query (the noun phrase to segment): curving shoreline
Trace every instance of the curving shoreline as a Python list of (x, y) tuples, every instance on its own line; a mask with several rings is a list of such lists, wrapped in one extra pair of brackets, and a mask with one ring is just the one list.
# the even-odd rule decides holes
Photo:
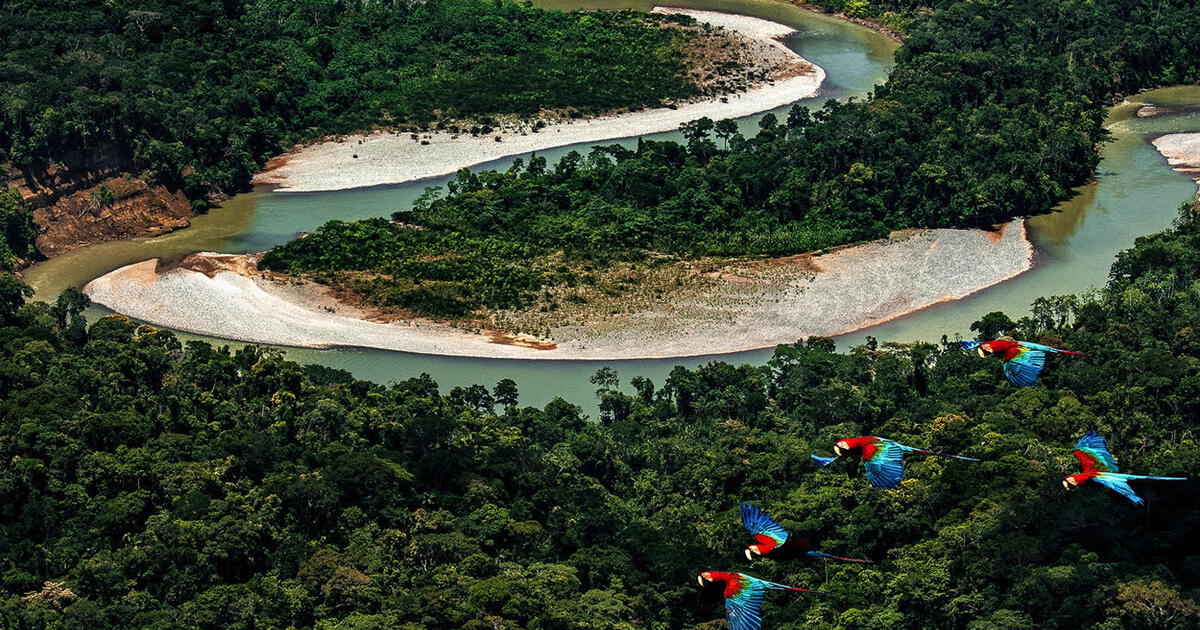
[(316, 192), (401, 183), (451, 174), (459, 169), (499, 159), (567, 145), (599, 142), (675, 130), (682, 124), (705, 116), (714, 119), (737, 118), (768, 111), (817, 94), (826, 74), (823, 69), (805, 60), (778, 40), (795, 31), (789, 26), (753, 17), (710, 11), (656, 7), (653, 12), (689, 15), (699, 20), (740, 34), (774, 55), (776, 59), (806, 70), (725, 98), (687, 103), (674, 109), (662, 108), (548, 125), (537, 132), (520, 134), (504, 133), (501, 142), (495, 141), (495, 133), (479, 137), (438, 132), (418, 134), (426, 144), (413, 140), (409, 134), (379, 132), (309, 145), (273, 159), (265, 170), (254, 177), (253, 183), (275, 185), (278, 192)]
[(941, 229), (897, 233), (888, 239), (840, 249), (824, 255), (732, 263), (699, 293), (680, 296), (590, 327), (565, 327), (553, 330), (549, 340), (483, 331), (468, 331), (430, 320), (406, 320), (392, 324), (368, 320), (371, 314), (337, 301), (323, 286), (256, 270), (254, 256), (200, 254), (170, 265), (152, 259), (124, 267), (90, 282), (83, 290), (97, 303), (139, 320), (179, 330), (249, 342), (315, 348), (353, 346), (427, 354), (488, 358), (604, 360), (689, 357), (766, 348), (814, 335), (831, 336), (868, 327), (943, 301), (958, 299), (1031, 269), (1033, 249), (1020, 219), (995, 232)]

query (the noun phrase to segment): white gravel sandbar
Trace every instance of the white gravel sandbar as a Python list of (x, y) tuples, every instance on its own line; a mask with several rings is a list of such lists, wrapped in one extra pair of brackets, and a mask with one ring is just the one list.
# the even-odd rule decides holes
[(1160, 153), (1165, 156), (1169, 164), (1177, 171), (1191, 175), (1200, 185), (1200, 133), (1179, 133), (1165, 135), (1155, 139), (1153, 143)]
[[(678, 304), (665, 303), (651, 311), (631, 314), (607, 333), (585, 337), (552, 333), (554, 343), (540, 349), (527, 346), (425, 320), (384, 323), (357, 318), (314, 285), (304, 287), (264, 277), (242, 263), (209, 266), (201, 271), (176, 266), (159, 272), (155, 259), (120, 268), (89, 283), (83, 290), (97, 303), (139, 320), (179, 330), (248, 342), (319, 348), (354, 346), (437, 355), (534, 359), (623, 359), (682, 357), (737, 352), (788, 343), (813, 335), (828, 336), (864, 328), (939, 302), (957, 299), (1017, 275), (1032, 267), (1033, 248), (1027, 238), (1023, 221), (1017, 220), (998, 233), (975, 230), (938, 230), (916, 231), (814, 257), (769, 284), (742, 289), (737, 304), (717, 299), (685, 309), (696, 316), (683, 317)], [(246, 259), (211, 253), (210, 259)], [(717, 284), (714, 295), (727, 288)]]
[[(743, 117), (774, 109), (817, 94), (826, 74), (821, 68), (810, 63), (812, 72), (774, 81), (728, 97), (679, 105), (676, 109), (660, 108), (549, 125), (537, 132), (524, 135), (503, 134), (501, 143), (495, 141), (496, 134), (481, 136), (435, 132), (418, 134), (425, 144), (414, 140), (406, 133), (379, 132), (309, 145), (272, 160), (273, 167), (255, 176), (254, 183), (276, 185), (279, 192), (316, 192), (401, 183), (450, 174), (460, 169), (506, 157), (525, 154), (561, 146), (617, 139), (674, 130), (684, 123), (707, 116), (714, 120)], [(754, 40), (768, 42), (799, 62), (809, 63), (777, 40), (795, 31), (786, 25), (747, 16), (718, 12), (658, 7), (655, 12), (691, 15), (695, 19), (738, 32)]]

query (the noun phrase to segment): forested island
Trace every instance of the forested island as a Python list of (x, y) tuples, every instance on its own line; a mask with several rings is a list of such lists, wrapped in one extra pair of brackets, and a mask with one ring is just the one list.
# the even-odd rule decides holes
[(262, 267), (316, 279), (371, 305), (422, 316), (465, 319), (482, 326), (495, 325), (502, 311), (553, 312), (586, 297), (573, 287), (594, 284), (599, 295), (629, 293), (655, 283), (656, 270), (685, 262), (718, 268), (732, 258), (792, 255), (884, 236), (904, 228), (989, 227), (1016, 217), (1044, 212), (1093, 175), (1105, 133), (1101, 123), (1113, 99), (1145, 88), (1200, 79), (1200, 14), (1188, 0), (1119, 2), (1016, 0), (1001, 2), (880, 3), (856, 5), (855, 14), (881, 16), (886, 10), (902, 16), (907, 35), (892, 76), (867, 99), (763, 117), (758, 134), (744, 138), (730, 121), (698, 120), (683, 127), (686, 143), (641, 141), (634, 150), (614, 145), (572, 154), (553, 165), (535, 156), (503, 172), (462, 172), (440, 193), (432, 192), (386, 221), (331, 222), (315, 233), (267, 252)]
[[(728, 33), (705, 27), (686, 16), (616, 11), (577, 13), (547, 11), (507, 0), (440, 0), (428, 3), (252, 0), (248, 1), (125, 2), (17, 0), (0, 12), (0, 166), (0, 187), (18, 189), (0, 196), (0, 265), (11, 267), (90, 242), (186, 226), (189, 213), (248, 187), (251, 175), (293, 143), (381, 127), (401, 134), (435, 128), (485, 136), (505, 124), (547, 116), (571, 118), (664, 105), (735, 92), (760, 79), (748, 60), (731, 53), (742, 43)], [(35, 222), (34, 210), (45, 206), (50, 215)], [(52, 233), (68, 221), (80, 224), (63, 233)]]
[[(1038, 386), (1014, 389), (994, 363), (963, 352), (956, 343), (868, 344), (839, 354), (827, 338), (781, 347), (766, 366), (711, 364), (695, 371), (678, 367), (664, 383), (634, 376), (627, 391), (611, 369), (595, 374), (602, 416), (593, 422), (562, 399), (538, 409), (520, 405), (520, 393), (510, 380), (441, 392), (428, 376), (383, 385), (356, 380), (343, 371), (285, 361), (278, 351), (253, 346), (233, 352), (110, 315), (88, 326), (78, 314), (86, 302), (73, 290), (53, 304), (23, 304), (22, 284), (0, 274), (0, 528), (0, 623), (13, 628), (607, 628), (715, 628), (721, 604), (701, 598), (693, 580), (700, 570), (736, 567), (767, 579), (818, 587), (829, 595), (767, 601), (767, 624), (776, 629), (936, 628), (973, 630), (1055, 628), (1187, 630), (1200, 624), (1199, 488), (1194, 482), (1144, 487), (1149, 507), (1135, 508), (1110, 491), (1063, 491), (1059, 478), (1076, 467), (1069, 445), (1085, 430), (1101, 431), (1119, 448), (1128, 469), (1194, 478), (1200, 471), (1195, 421), (1200, 410), (1200, 205), (1185, 205), (1173, 230), (1141, 239), (1114, 263), (1108, 287), (1091, 295), (1046, 297), (1015, 323), (1002, 313), (983, 314), (972, 328), (982, 340), (1006, 334), (1085, 352), (1092, 358), (1053, 365)], [(807, 456), (846, 436), (869, 433), (981, 459), (968, 474), (937, 459), (909, 462), (910, 478), (896, 491), (874, 491), (860, 475), (817, 471)], [(745, 560), (737, 507), (743, 499), (765, 506), (787, 526), (846, 554), (876, 561), (871, 566)]]

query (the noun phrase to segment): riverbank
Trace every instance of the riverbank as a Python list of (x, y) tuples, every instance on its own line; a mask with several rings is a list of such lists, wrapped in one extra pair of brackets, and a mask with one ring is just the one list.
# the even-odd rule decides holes
[(93, 301), (130, 317), (174, 329), (248, 342), (315, 348), (349, 346), (453, 356), (537, 359), (618, 359), (686, 357), (766, 348), (812, 336), (831, 336), (875, 325), (936, 303), (957, 299), (1021, 274), (1032, 266), (1033, 249), (1020, 220), (996, 232), (943, 229), (897, 233), (888, 239), (841, 249), (822, 255), (735, 262), (705, 273), (688, 272), (693, 280), (675, 294), (589, 322), (549, 326), (549, 334), (537, 337), (465, 329), (429, 320), (372, 321), (378, 314), (342, 303), (323, 286), (257, 270), (255, 255), (197, 254), (171, 264), (152, 259), (121, 268), (90, 282), (84, 289)]
[(1200, 186), (1200, 133), (1179, 133), (1161, 136), (1153, 141), (1154, 145), (1176, 171), (1190, 175)]
[(736, 94), (681, 105), (596, 118), (550, 122), (535, 132), (529, 127), (520, 132), (494, 133), (477, 136), (439, 132), (416, 134), (385, 132), (351, 136), (302, 147), (271, 160), (264, 171), (255, 176), (254, 183), (275, 185), (282, 192), (318, 192), (399, 183), (450, 174), (459, 169), (505, 157), (524, 154), (560, 146), (597, 142), (675, 130), (682, 124), (705, 116), (712, 119), (737, 118), (774, 109), (817, 94), (826, 73), (783, 45), (779, 40), (795, 31), (789, 26), (752, 17), (709, 11), (657, 7), (654, 12), (688, 15), (700, 21), (738, 34), (747, 41), (756, 64), (771, 68), (770, 81)]
[(792, 4), (806, 10), (832, 16), (845, 21), (868, 28), (900, 44), (904, 43), (905, 35), (880, 20), (857, 17), (834, 11), (822, 6), (802, 1), (790, 0)]
[[(13, 188), (28, 207), (37, 232), (34, 244), (38, 254), (47, 259), (88, 246), (111, 241), (159, 235), (188, 226), (195, 212), (183, 194), (128, 172), (131, 168), (131, 161), (117, 149), (106, 145), (91, 152), (68, 151), (57, 161), (26, 169), (15, 168), (11, 163), (0, 164), (0, 191)], [(31, 261), (21, 260), (17, 262), (18, 269)]]

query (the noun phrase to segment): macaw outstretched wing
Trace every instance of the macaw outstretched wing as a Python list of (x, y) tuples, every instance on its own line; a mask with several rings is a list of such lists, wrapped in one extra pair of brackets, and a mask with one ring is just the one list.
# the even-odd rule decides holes
[(768, 588), (765, 582), (743, 574), (739, 574), (740, 588), (730, 596), (725, 599), (725, 603), (728, 622), (731, 630), (759, 630), (762, 624), (761, 611), (764, 595)]
[(1181, 477), (1169, 477), (1121, 474), (1109, 473), (1102, 473), (1093, 478), (1093, 480), (1127, 497), (1136, 505), (1144, 505), (1144, 500), (1133, 491), (1128, 482), (1135, 480), (1183, 481), (1188, 479)]
[(1095, 471), (1099, 472), (1116, 473), (1120, 472), (1117, 462), (1108, 449), (1105, 439), (1094, 432), (1089, 432), (1076, 441), (1074, 454), (1085, 473)]
[(827, 466), (840, 457), (825, 457), (814, 455), (809, 455), (812, 459), (819, 467), (823, 467)]
[(744, 574), (737, 574), (740, 582), (740, 588), (734, 593), (725, 599), (727, 618), (731, 630), (760, 630), (762, 622), (761, 612), (764, 595), (767, 590), (788, 590), (813, 593), (819, 593), (815, 591), (794, 587), (758, 579)]
[(773, 542), (772, 547), (776, 547), (785, 543), (789, 535), (787, 530), (773, 520), (756, 506), (749, 503), (741, 503), (740, 512), (742, 523), (749, 533), (761, 542), (766, 542), (759, 537), (764, 537)]
[(1117, 465), (1117, 459), (1109, 451), (1109, 443), (1093, 431), (1089, 431), (1075, 443), (1075, 456), (1085, 473), (1095, 472), (1104, 473), (1121, 473), (1121, 467)]
[(1144, 505), (1144, 500), (1136, 494), (1132, 488), (1128, 485), (1128, 481), (1133, 477), (1130, 476), (1107, 473), (1103, 473), (1091, 479), (1121, 494), (1129, 499), (1136, 505)]
[(1003, 370), (1010, 383), (1018, 387), (1023, 387), (1035, 384), (1044, 367), (1045, 361), (1045, 352), (1040, 350), (1023, 348), (1019, 348), (1019, 352), (1003, 363)]
[(903, 476), (903, 456), (907, 448), (898, 443), (886, 440), (881, 440), (869, 457), (864, 457), (864, 464), (868, 480), (872, 486), (882, 489), (893, 489), (898, 487)]

